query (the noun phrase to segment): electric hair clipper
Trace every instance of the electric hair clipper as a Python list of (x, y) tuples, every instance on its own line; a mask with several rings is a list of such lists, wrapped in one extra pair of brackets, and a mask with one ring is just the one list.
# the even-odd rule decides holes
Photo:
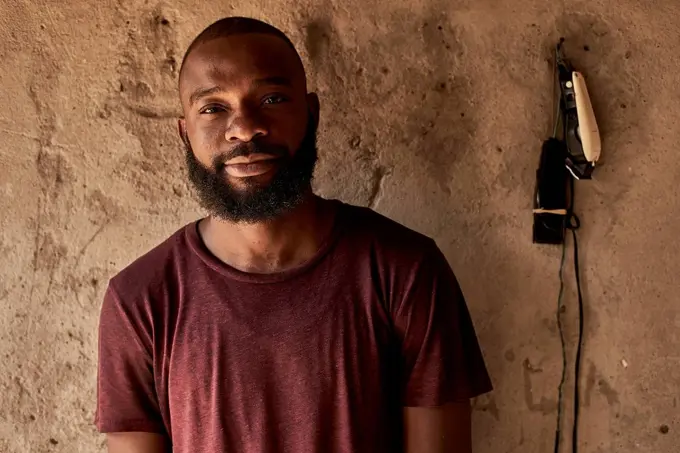
[(536, 183), (534, 195), (534, 207), (533, 243), (561, 244), (564, 240), (566, 222), (571, 210), (570, 201), (567, 196), (570, 173), (575, 179), (590, 179), (595, 164), (600, 157), (601, 145), (599, 131), (584, 79), (581, 73), (574, 70), (562, 53), (562, 39), (555, 49), (555, 77), (559, 85), (559, 95), (553, 93), (557, 98), (552, 137), (543, 142), (539, 164), (536, 174)]
[(570, 63), (562, 55), (561, 41), (556, 47), (556, 64), (561, 96), (560, 109), (563, 120), (563, 137), (566, 143), (567, 154), (565, 163), (570, 173), (577, 179), (590, 179), (594, 167), (600, 156), (601, 144), (599, 131), (584, 78), (580, 72), (574, 70)]
[(565, 142), (552, 137), (543, 142), (540, 158), (539, 166), (536, 172), (536, 181), (534, 197), (533, 222), (533, 242), (545, 244), (561, 244), (564, 239), (568, 202), (567, 197), (567, 180), (569, 176), (565, 162), (567, 152)]

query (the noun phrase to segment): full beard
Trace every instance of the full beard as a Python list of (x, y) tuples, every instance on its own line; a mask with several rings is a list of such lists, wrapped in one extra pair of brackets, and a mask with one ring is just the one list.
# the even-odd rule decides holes
[[(229, 222), (252, 223), (265, 222), (278, 217), (299, 205), (311, 189), (311, 182), (318, 157), (316, 142), (316, 124), (310, 114), (305, 135), (302, 143), (292, 156), (284, 149), (261, 144), (238, 148), (229, 157), (217, 156), (209, 167), (198, 161), (188, 140), (185, 140), (185, 157), (189, 179), (195, 189), (200, 205), (215, 217)], [(224, 161), (237, 156), (245, 156), (256, 152), (271, 154), (282, 160), (271, 182), (266, 185), (257, 184), (254, 178), (243, 178), (245, 188), (237, 189), (224, 177)]]

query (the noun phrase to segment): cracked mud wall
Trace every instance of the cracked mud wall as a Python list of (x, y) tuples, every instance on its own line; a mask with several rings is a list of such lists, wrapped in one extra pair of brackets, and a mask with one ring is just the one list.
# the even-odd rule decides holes
[[(371, 207), (438, 240), (463, 285), (495, 386), (495, 392), (474, 402), (475, 452), (552, 452), (562, 360), (556, 318), (560, 248), (531, 245), (531, 200), (540, 144), (550, 130), (551, 102), (550, 47), (564, 35), (567, 54), (586, 76), (603, 137), (603, 159), (592, 180), (576, 184), (582, 278), (587, 307), (581, 387), (581, 451), (585, 453), (624, 452), (675, 453), (680, 445), (678, 412), (680, 305), (678, 290), (680, 200), (673, 189), (680, 175), (678, 161), (680, 6), (675, 0), (546, 2), (542, 0), (369, 2), (358, 1), (254, 2), (145, 2), (137, 1), (71, 2), (3, 0), (0, 5), (0, 314), (0, 452), (103, 452), (103, 439), (92, 428), (96, 367), (96, 326), (101, 298), (108, 277), (200, 213), (187, 186), (174, 118), (179, 114), (175, 85), (177, 67), (190, 37), (224, 14), (245, 14), (268, 20), (288, 32), (304, 56), (311, 86), (321, 96), (320, 163), (315, 186), (320, 194)], [(565, 273), (565, 324), (570, 366), (576, 338), (576, 297), (569, 249)], [(572, 374), (568, 372), (565, 431), (569, 432)]]

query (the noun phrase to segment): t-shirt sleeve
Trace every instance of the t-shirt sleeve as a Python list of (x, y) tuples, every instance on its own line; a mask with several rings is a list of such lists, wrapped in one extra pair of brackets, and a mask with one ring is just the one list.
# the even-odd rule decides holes
[(161, 433), (165, 433), (155, 389), (150, 329), (144, 325), (145, 314), (143, 308), (123, 303), (110, 282), (102, 304), (99, 325), (97, 387), (97, 396), (95, 418), (95, 425), (100, 433), (135, 431)]
[(449, 402), (471, 398), (492, 390), (492, 385), (465, 300), (458, 282), (444, 255), (432, 240), (432, 245), (425, 257), (413, 270), (408, 278), (393, 314), (395, 328), (400, 340), (401, 356), (401, 386), (404, 406), (438, 406)]

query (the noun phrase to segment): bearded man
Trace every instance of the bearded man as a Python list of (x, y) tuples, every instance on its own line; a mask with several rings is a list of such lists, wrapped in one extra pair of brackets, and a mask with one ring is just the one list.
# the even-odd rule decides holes
[(189, 178), (207, 215), (184, 226), (108, 280), (100, 318), (96, 427), (107, 436), (109, 453), (471, 453), (470, 399), (492, 389), (464, 297), (450, 266), (433, 240), (371, 210), (314, 195), (311, 184), (317, 158), (316, 135), (320, 112), (319, 97), (308, 91), (303, 63), (290, 40), (277, 28), (252, 18), (232, 17), (215, 22), (197, 36), (187, 51), (179, 73), (179, 93), (184, 114), (177, 127), (185, 149)]

